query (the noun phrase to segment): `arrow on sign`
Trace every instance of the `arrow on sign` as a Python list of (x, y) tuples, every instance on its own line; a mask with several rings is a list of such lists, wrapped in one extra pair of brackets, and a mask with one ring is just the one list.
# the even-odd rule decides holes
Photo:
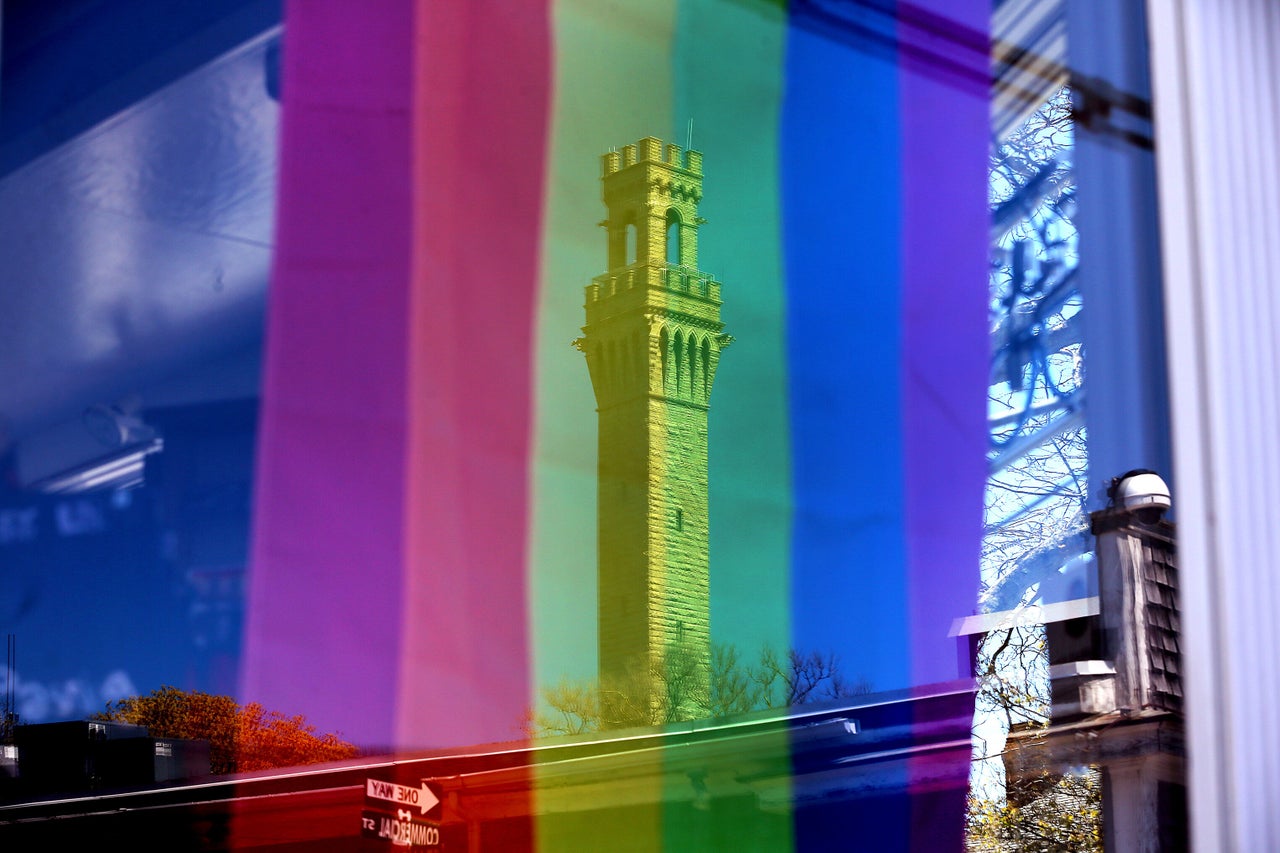
[(366, 795), (370, 798), (389, 801), (401, 806), (418, 806), (423, 815), (435, 807), (440, 801), (438, 797), (425, 782), (419, 788), (415, 788), (385, 781), (373, 779), (366, 779)]

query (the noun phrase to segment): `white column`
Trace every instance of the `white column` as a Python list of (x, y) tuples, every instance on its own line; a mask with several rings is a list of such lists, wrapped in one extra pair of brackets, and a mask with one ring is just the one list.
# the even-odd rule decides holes
[(1201, 852), (1280, 850), (1280, 811), (1274, 806), (1280, 780), (1280, 571), (1280, 392), (1277, 332), (1280, 327), (1280, 160), (1280, 6), (1272, 0), (1148, 0), (1175, 473), (1174, 496), (1179, 532), (1191, 817), (1194, 849)]

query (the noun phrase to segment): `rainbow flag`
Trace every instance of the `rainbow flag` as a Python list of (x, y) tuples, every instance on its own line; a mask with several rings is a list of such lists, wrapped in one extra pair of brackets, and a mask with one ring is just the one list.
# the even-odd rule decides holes
[[(699, 266), (721, 281), (724, 325), (737, 339), (720, 363), (709, 413), (711, 633), (720, 643), (834, 651), (847, 675), (888, 691), (962, 676), (948, 626), (976, 602), (985, 440), (989, 4), (983, 0), (796, 0), (477, 0), (364, 3), (294, 0), (286, 4), (278, 219), (269, 311), (242, 696), (304, 713), (311, 722), (372, 748), (411, 749), (510, 741), (544, 685), (596, 674), (596, 404), (583, 356), (569, 345), (583, 324), (583, 287), (605, 270), (599, 155), (651, 135), (704, 154)], [(905, 839), (902, 849), (948, 849), (959, 838), (960, 814), (943, 829), (922, 827), (908, 808), (883, 837)], [(825, 849), (798, 823), (788, 845)], [(651, 828), (652, 849), (665, 849), (659, 808)]]

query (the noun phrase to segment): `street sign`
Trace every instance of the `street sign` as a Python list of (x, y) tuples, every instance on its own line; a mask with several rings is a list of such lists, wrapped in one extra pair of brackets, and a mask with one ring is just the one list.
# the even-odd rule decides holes
[(414, 820), (412, 811), (400, 809), (393, 814), (367, 810), (362, 812), (362, 836), (388, 841), (394, 846), (431, 848), (440, 846), (440, 830), (438, 824)]
[[(425, 815), (433, 810), (439, 805), (440, 799), (437, 793), (424, 782), (417, 788), (377, 779), (366, 779), (366, 797), (370, 800), (386, 801), (395, 804), (398, 809), (418, 810), (419, 815)], [(370, 807), (381, 807), (369, 802)]]
[(439, 791), (424, 782), (415, 787), (367, 777), (365, 808), (361, 814), (362, 836), (388, 841), (395, 847), (426, 848), (439, 848), (441, 835), (438, 821), (441, 799)]

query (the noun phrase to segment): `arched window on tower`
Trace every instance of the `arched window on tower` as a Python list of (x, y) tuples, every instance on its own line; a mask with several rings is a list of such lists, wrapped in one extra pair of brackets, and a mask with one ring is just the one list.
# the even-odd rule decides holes
[(632, 221), (628, 221), (625, 227), (625, 263), (628, 265), (634, 264), (637, 259), (637, 246), (638, 234), (636, 224)]
[(632, 381), (634, 385), (639, 385), (647, 374), (649, 362), (646, 357), (644, 348), (645, 344), (639, 331), (635, 331), (632, 336), (631, 345), (631, 350), (634, 359)]
[(666, 217), (665, 237), (666, 245), (666, 260), (668, 264), (679, 265), (681, 261), (680, 252), (680, 231), (681, 221), (678, 212), (673, 208), (668, 210)]
[(676, 371), (675, 392), (679, 394), (684, 383), (683, 375), (684, 367), (684, 340), (682, 331), (677, 330), (674, 340), (674, 359)]
[(701, 341), (702, 355), (701, 361), (703, 392), (704, 398), (709, 398), (709, 372), (710, 348), (708, 339), (704, 336)]
[(698, 341), (692, 334), (688, 341), (688, 349), (689, 387), (691, 399), (697, 399), (699, 391), (697, 380), (698, 378), (697, 363), (698, 351)]
[(620, 358), (622, 363), (622, 367), (620, 379), (620, 386), (624, 388), (630, 385), (632, 379), (634, 368), (634, 352), (629, 338), (623, 338), (619, 343)]
[(659, 340), (659, 347), (661, 366), (662, 390), (665, 392), (668, 380), (668, 349), (669, 341), (667, 329), (664, 325), (660, 331)]

